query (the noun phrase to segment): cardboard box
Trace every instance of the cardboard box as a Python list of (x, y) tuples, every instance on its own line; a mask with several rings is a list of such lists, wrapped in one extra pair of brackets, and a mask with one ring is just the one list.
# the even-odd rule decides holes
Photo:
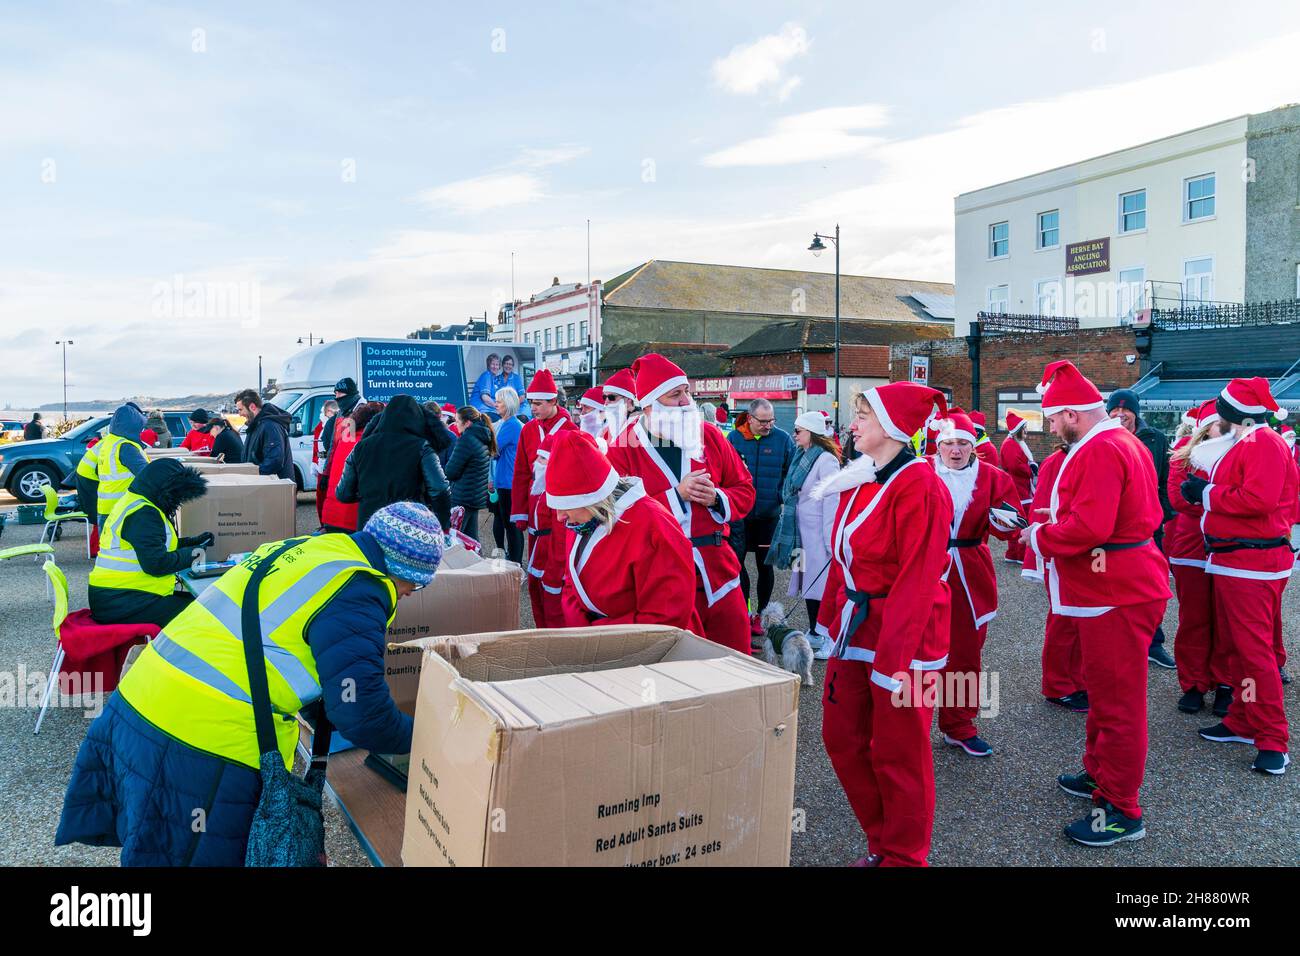
[(410, 766), (402, 851), (403, 865), (575, 866), (788, 865), (791, 839), (799, 684), (796, 676), (680, 630), (659, 626), (625, 625), (421, 639), (425, 649)]
[(177, 530), (181, 536), (192, 536), (211, 530), (217, 540), (209, 551), (211, 560), (224, 560), (231, 554), (251, 551), (268, 542), (282, 540), (296, 534), (296, 486), (293, 480), (234, 474), (209, 474), (206, 495), (182, 506), (177, 515)]
[(520, 624), (520, 595), (524, 572), (520, 565), (498, 559), (484, 559), (461, 547), (445, 552), (433, 580), (427, 587), (399, 601), (395, 618), (387, 633), (385, 672), (390, 691), (399, 708), (411, 715), (415, 713), (423, 649), (407, 642), (430, 636), (517, 630)]
[(218, 462), (206, 457), (184, 458), (182, 464), (196, 469), (205, 476), (209, 476), (217, 474), (233, 474), (255, 476), (259, 475), (257, 465), (250, 463), (234, 463)]

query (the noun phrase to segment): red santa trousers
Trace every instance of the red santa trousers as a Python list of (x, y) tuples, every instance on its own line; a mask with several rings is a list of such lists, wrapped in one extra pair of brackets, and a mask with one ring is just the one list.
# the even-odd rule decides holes
[(1199, 567), (1172, 564), (1171, 568), (1178, 600), (1178, 628), (1174, 644), (1174, 654), (1180, 686), (1184, 692), (1195, 690), (1205, 693), (1219, 684), (1229, 684), (1231, 680), (1228, 664), (1228, 653), (1224, 642), (1215, 638), (1215, 615), (1212, 584), (1209, 576)]
[(1282, 632), (1281, 613), (1275, 615), (1274, 622), (1273, 647), (1279, 669), (1285, 668), (1287, 660), (1287, 655), (1282, 636)]
[(1076, 618), (1083, 655), (1084, 669), (1089, 698), (1083, 767), (1098, 785), (1093, 797), (1095, 803), (1108, 801), (1127, 817), (1140, 817), (1139, 791), (1143, 778), (1148, 747), (1147, 708), (1147, 654), (1152, 634), (1164, 615), (1166, 599), (1113, 609), (1094, 618)]
[(950, 639), (948, 660), (943, 670), (943, 694), (942, 703), (937, 712), (940, 730), (955, 740), (965, 740), (978, 735), (974, 720), (980, 706), (979, 693), (979, 680), (982, 667), (982, 651), (987, 635), (987, 623), (976, 629), (970, 605), (964, 592), (954, 587), (950, 618)]
[(1259, 580), (1213, 575), (1217, 634), (1231, 635), (1230, 666), (1234, 691), (1232, 704), (1223, 722), (1236, 734), (1253, 739), (1258, 749), (1286, 752), (1288, 748), (1288, 725), (1284, 707), (1282, 686), (1274, 646), (1274, 622), (1280, 619), (1282, 594), (1287, 580)]
[(870, 681), (871, 668), (866, 662), (831, 658), (828, 662), (823, 693), (823, 742), (848, 801), (866, 835), (870, 852), (882, 856), (882, 866), (926, 866), (931, 840), (935, 800), (934, 776), (930, 737), (933, 708), (920, 705), (919, 695), (913, 695), (912, 675), (908, 675), (899, 696), (907, 705), (897, 706), (894, 694)]
[(698, 580), (699, 571), (697, 567), (696, 607), (702, 623), (705, 638), (748, 655), (752, 650), (751, 642), (752, 638), (745, 599), (739, 587), (734, 588), (710, 607), (703, 589)]
[(552, 594), (543, 587), (541, 579), (530, 574), (528, 578), (528, 590), (535, 628), (560, 628), (565, 626), (561, 594)]
[(1086, 688), (1082, 652), (1077, 624), (1078, 619), (1054, 614), (1050, 609), (1050, 596), (1042, 655), (1042, 676), (1041, 687), (1043, 695), (1050, 698), (1064, 697)]

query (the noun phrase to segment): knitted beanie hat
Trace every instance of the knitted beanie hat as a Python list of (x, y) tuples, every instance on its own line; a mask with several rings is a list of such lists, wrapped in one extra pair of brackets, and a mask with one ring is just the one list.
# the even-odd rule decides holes
[(415, 502), (401, 501), (389, 505), (374, 513), (363, 529), (373, 537), (382, 549), (389, 575), (420, 585), (427, 585), (433, 578), (442, 557), (442, 529), (437, 519), (428, 508)]

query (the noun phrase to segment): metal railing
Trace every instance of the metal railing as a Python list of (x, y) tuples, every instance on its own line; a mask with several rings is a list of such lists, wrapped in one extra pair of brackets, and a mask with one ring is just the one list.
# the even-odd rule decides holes
[(982, 335), (1010, 334), (1017, 333), (1066, 332), (1076, 331), (1080, 328), (1079, 319), (1074, 317), (1033, 314), (1020, 314), (996, 312), (992, 313), (980, 311), (977, 315)]
[(1272, 302), (1192, 304), (1177, 308), (1153, 308), (1151, 315), (1153, 327), (1162, 330), (1191, 330), (1279, 325), (1300, 323), (1300, 300), (1279, 300)]

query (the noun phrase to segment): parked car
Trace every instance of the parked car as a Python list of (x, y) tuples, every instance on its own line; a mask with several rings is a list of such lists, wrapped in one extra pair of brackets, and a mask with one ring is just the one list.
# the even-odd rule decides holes
[(0, 446), (0, 485), (21, 502), (30, 503), (44, 501), (44, 495), (40, 488), (45, 484), (52, 484), (57, 488), (70, 476), (85, 453), (87, 444), (98, 436), (100, 430), (109, 424), (110, 416), (96, 416), (72, 428), (60, 438), (18, 442)]

